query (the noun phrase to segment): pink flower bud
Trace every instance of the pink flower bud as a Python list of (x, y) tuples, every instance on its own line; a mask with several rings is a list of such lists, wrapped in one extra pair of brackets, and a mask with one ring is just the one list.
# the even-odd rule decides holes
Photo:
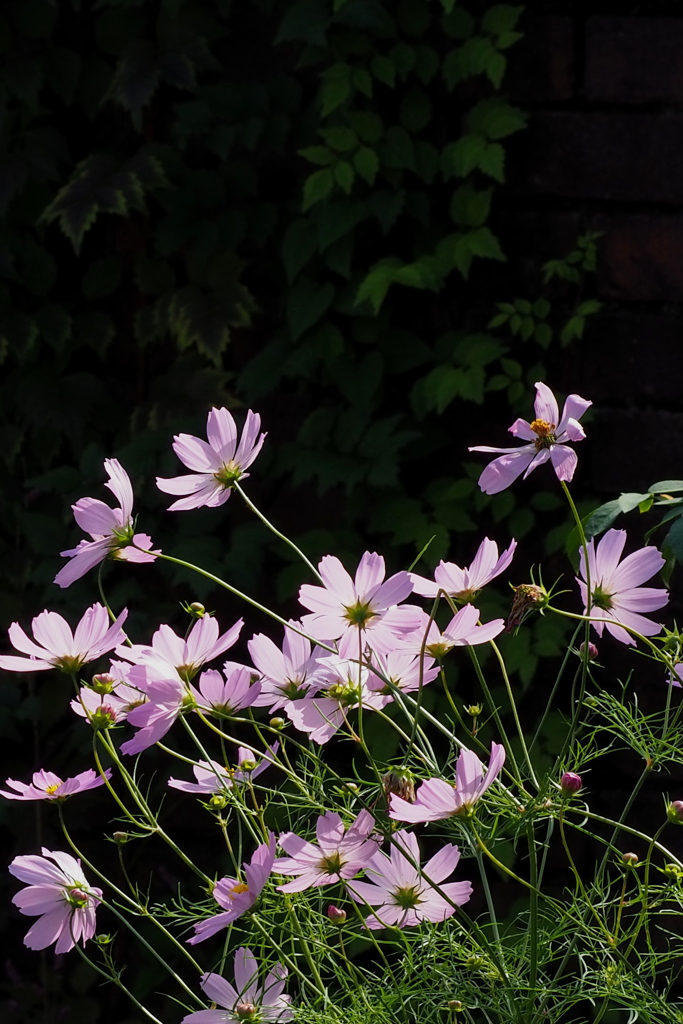
[(328, 906), (327, 913), (328, 919), (333, 923), (339, 926), (343, 925), (347, 918), (347, 914), (345, 910), (339, 908), (331, 904)]
[(582, 787), (582, 781), (581, 776), (573, 772), (565, 772), (562, 776), (560, 782), (560, 787), (563, 794), (570, 796), (579, 791)]
[[(597, 646), (594, 643), (590, 642), (588, 644), (588, 659), (592, 661), (596, 660), (599, 654)], [(582, 656), (585, 651), (586, 647), (585, 642), (582, 642), (579, 647), (579, 651)]]
[(628, 868), (635, 867), (639, 861), (638, 855), (632, 852), (627, 852), (622, 855), (622, 862), (624, 866)]
[(667, 817), (670, 822), (683, 823), (683, 800), (676, 800), (669, 804), (667, 811)]

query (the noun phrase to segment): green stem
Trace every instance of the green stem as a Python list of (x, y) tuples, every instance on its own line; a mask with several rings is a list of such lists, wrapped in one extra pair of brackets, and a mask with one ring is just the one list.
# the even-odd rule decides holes
[(485, 697), (490, 709), (503, 743), (506, 749), (507, 754), (515, 780), (519, 784), (520, 788), (524, 788), (519, 768), (508, 736), (505, 729), (480, 665), (475, 650), (473, 646), (468, 646), (468, 650)]
[(509, 701), (523, 754), (529, 773), (532, 783), (538, 791), (540, 787), (533, 768), (526, 745), (522, 728), (504, 660), (501, 653), (494, 640), (490, 640), (490, 645), (494, 652), (499, 662)]
[(292, 549), (301, 559), (321, 583), (323, 583), (320, 573), (308, 558), (292, 540), (278, 530), (274, 526), (248, 497), (236, 480), (232, 486), (240, 495), (247, 506), (263, 523), (272, 533)]

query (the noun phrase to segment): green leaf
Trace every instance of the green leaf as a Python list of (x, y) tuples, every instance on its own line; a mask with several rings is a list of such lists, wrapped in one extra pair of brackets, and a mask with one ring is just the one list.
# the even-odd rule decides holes
[(434, 291), (438, 291), (441, 284), (441, 279), (428, 259), (424, 257), (412, 263), (403, 265), (394, 271), (394, 282), (419, 289), (428, 289)]
[(675, 480), (670, 480), (659, 481), (648, 488), (649, 493), (657, 494), (676, 493), (683, 492), (683, 480)]
[(505, 181), (504, 170), (505, 151), (500, 143), (489, 143), (485, 148), (479, 159), (478, 164), (479, 169), (493, 179), (501, 183)]
[(397, 73), (403, 81), (411, 70), (412, 71), (415, 65), (416, 57), (414, 48), (404, 43), (400, 43), (393, 47), (389, 54)]
[(473, 231), (467, 233), (463, 238), (466, 242), (468, 248), (475, 256), (503, 261), (507, 260), (506, 259), (498, 240), (488, 227), (482, 226)]
[(400, 121), (404, 128), (415, 133), (422, 131), (432, 118), (432, 105), (426, 93), (420, 89), (414, 89), (407, 93), (401, 103), (399, 114)]
[(314, 46), (324, 48), (327, 43), (326, 32), (331, 20), (331, 14), (327, 3), (323, 0), (299, 0), (293, 4), (290, 4), (280, 24), (274, 40), (275, 45), (285, 42), (302, 40)]
[(357, 136), (361, 141), (367, 144), (372, 145), (378, 142), (382, 137), (384, 130), (381, 119), (374, 113), (370, 111), (356, 111), (348, 114), (348, 120)]
[(335, 297), (335, 287), (328, 282), (321, 286), (306, 277), (301, 277), (288, 292), (286, 308), (287, 320), (291, 337), (295, 341), (321, 319), (330, 307)]
[(385, 235), (390, 231), (397, 221), (405, 206), (406, 196), (405, 190), (398, 189), (394, 191), (384, 190), (374, 191), (367, 201), (368, 210), (375, 216), (380, 224)]
[(396, 14), (398, 25), (403, 34), (414, 37), (421, 37), (427, 30), (430, 23), (430, 12), (426, 3), (417, 3), (413, 0), (400, 0)]
[(568, 320), (563, 327), (560, 333), (560, 341), (563, 346), (568, 344), (575, 339), (579, 339), (583, 336), (585, 325), (585, 317), (575, 315)]
[(679, 564), (683, 564), (683, 517), (679, 517), (674, 523), (668, 532), (661, 547), (665, 553), (671, 552)]
[(537, 323), (534, 330), (534, 338), (538, 344), (545, 349), (552, 342), (553, 336), (553, 331), (549, 324), (543, 323)]
[(453, 195), (450, 207), (450, 215), (456, 224), (466, 227), (478, 227), (484, 224), (489, 215), (493, 189), (478, 191), (468, 182), (459, 187)]
[(498, 51), (491, 40), (482, 36), (476, 36), (469, 39), (448, 55), (443, 64), (443, 75), (450, 89), (458, 83), (470, 77), (486, 73), (496, 88), (499, 88), (505, 70), (506, 60)]
[(334, 163), (336, 158), (333, 152), (326, 147), (318, 146), (313, 146), (299, 150), (298, 154), (310, 162), (320, 166), (329, 166)]
[(351, 93), (351, 80), (352, 68), (347, 63), (338, 63), (325, 70), (322, 76), (323, 79), (319, 93), (319, 99), (321, 107), (321, 117), (326, 117), (333, 111), (342, 105), (349, 97)]
[(481, 25), (483, 29), (493, 35), (501, 35), (514, 30), (520, 17), (524, 10), (524, 6), (514, 6), (506, 4), (497, 4), (486, 10), (482, 18)]
[(433, 47), (422, 44), (415, 48), (416, 59), (415, 64), (415, 74), (422, 84), (427, 85), (433, 80), (439, 70), (440, 62), (439, 57), (436, 51)]
[(589, 299), (580, 303), (576, 310), (577, 315), (584, 317), (599, 312), (602, 308), (602, 303), (596, 299)]
[(544, 298), (538, 298), (533, 304), (531, 310), (534, 316), (540, 319), (545, 319), (550, 311), (551, 307), (549, 301)]
[(88, 269), (83, 278), (82, 287), (84, 296), (90, 301), (97, 300), (113, 293), (120, 283), (122, 269), (120, 260), (118, 256), (111, 256), (94, 262)]
[(445, 179), (447, 180), (454, 175), (458, 177), (467, 177), (474, 169), (478, 167), (487, 147), (487, 141), (480, 135), (466, 134), (458, 140), (447, 145), (441, 154), (441, 168)]
[(356, 89), (368, 98), (372, 98), (372, 78), (370, 74), (367, 70), (358, 68), (353, 70), (351, 77), (351, 82)]
[(142, 125), (142, 111), (149, 102), (159, 86), (160, 78), (160, 69), (157, 62), (156, 47), (146, 39), (135, 39), (126, 47), (117, 64), (110, 90), (114, 99), (130, 113), (135, 127), (140, 132)]
[(367, 147), (363, 147), (354, 155), (353, 162), (354, 166), (358, 174), (371, 186), (373, 185), (380, 166), (378, 157), (375, 151)]
[(412, 139), (403, 127), (395, 126), (388, 129), (385, 141), (381, 150), (384, 163), (390, 168), (414, 170), (414, 152)]
[(334, 176), (337, 183), (347, 195), (352, 191), (355, 176), (355, 172), (351, 164), (346, 161), (338, 161), (334, 167)]
[(63, 307), (54, 304), (50, 304), (39, 308), (34, 317), (39, 333), (56, 352), (60, 353), (71, 334), (71, 318)]
[(331, 168), (326, 168), (315, 172), (308, 178), (304, 184), (304, 188), (302, 209), (305, 212), (317, 203), (323, 200), (330, 192), (334, 184), (334, 176)]
[(317, 239), (315, 230), (309, 219), (299, 218), (290, 224), (285, 234), (282, 245), (282, 257), (288, 283), (291, 285), (305, 265), (311, 260), (317, 249)]
[(87, 310), (80, 313), (74, 320), (74, 330), (81, 343), (98, 353), (102, 359), (113, 341), (116, 333), (114, 324), (110, 317), (102, 311), (94, 310)]
[(357, 202), (350, 202), (344, 199), (337, 199), (319, 206), (314, 213), (317, 225), (318, 248), (321, 253), (341, 238), (353, 231), (356, 225), (366, 217), (367, 213), (364, 204)]
[(319, 129), (318, 133), (323, 139), (329, 147), (337, 152), (346, 152), (355, 148), (358, 144), (358, 140), (356, 135), (351, 129), (342, 126), (330, 128)]
[(373, 76), (379, 81), (393, 88), (395, 83), (396, 69), (394, 62), (387, 57), (382, 55), (375, 55), (371, 62), (370, 69)]
[(475, 19), (469, 11), (460, 6), (454, 7), (454, 4), (450, 4), (450, 10), (447, 9), (447, 13), (443, 20), (443, 27), (446, 34), (453, 38), (465, 40), (469, 38), (473, 33), (475, 29)]
[(527, 121), (527, 115), (520, 109), (512, 106), (497, 98), (493, 97), (479, 102), (469, 111), (468, 118), (469, 126), (473, 132), (491, 140), (497, 140), (508, 136), (526, 127)]
[(376, 315), (379, 311), (389, 289), (394, 280), (396, 271), (401, 265), (401, 261), (394, 258), (381, 261), (373, 266), (360, 285), (355, 300), (355, 306), (365, 301), (369, 301)]

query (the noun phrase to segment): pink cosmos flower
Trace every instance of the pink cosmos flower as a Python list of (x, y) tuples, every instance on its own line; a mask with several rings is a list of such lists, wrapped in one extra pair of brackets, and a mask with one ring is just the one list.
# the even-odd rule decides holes
[(262, 986), (258, 986), (258, 964), (251, 950), (247, 948), (241, 948), (236, 951), (234, 965), (235, 988), (218, 974), (210, 973), (202, 975), (201, 986), (208, 998), (222, 1008), (197, 1011), (185, 1016), (180, 1024), (225, 1024), (231, 1022), (257, 1021), (266, 1024), (293, 1020), (293, 1013), (290, 1007), (291, 997), (283, 993), (287, 970), (278, 963), (267, 975)]
[(577, 457), (574, 451), (566, 446), (568, 442), (577, 442), (585, 439), (585, 433), (578, 420), (593, 403), (575, 394), (568, 395), (560, 418), (557, 402), (553, 393), (543, 382), (536, 382), (535, 418), (531, 423), (518, 418), (509, 429), (509, 433), (531, 443), (517, 449), (500, 448), (485, 446), (474, 446), (467, 450), (504, 454), (487, 465), (479, 479), (479, 485), (484, 493), (495, 494), (510, 486), (521, 473), (526, 477), (536, 468), (550, 459), (559, 481), (571, 481), (577, 465)]
[[(320, 653), (318, 648), (312, 650), (311, 642), (292, 629), (285, 628), (282, 651), (264, 634), (255, 635), (248, 643), (249, 652), (255, 666), (261, 674), (261, 692), (253, 706), (268, 707), (271, 713), (281, 708), (290, 700), (303, 697), (310, 688), (319, 685), (323, 675), (319, 663)], [(299, 629), (304, 629), (300, 622), (291, 619), (291, 625)]]
[(375, 553), (366, 552), (362, 557), (353, 580), (337, 557), (327, 555), (321, 561), (318, 568), (325, 587), (304, 584), (300, 589), (299, 602), (313, 613), (302, 617), (302, 622), (306, 631), (322, 640), (334, 640), (348, 636), (357, 636), (360, 630), (363, 645), (367, 644), (385, 654), (395, 647), (396, 637), (413, 628), (419, 623), (420, 610), (411, 606), (398, 607), (412, 592), (412, 585), (408, 572), (401, 571), (385, 581), (385, 563), (383, 557)]
[[(54, 773), (43, 770), (34, 773), (32, 783), (28, 784), (8, 778), (5, 784), (16, 792), (11, 792), (0, 789), (0, 794), (8, 799), (21, 800), (53, 800), (64, 799), (77, 793), (95, 788), (104, 784), (105, 778), (97, 774), (94, 770), (90, 769), (64, 781)], [(107, 780), (111, 778), (111, 770), (107, 769), (104, 774)]]
[[(404, 927), (419, 925), (424, 921), (441, 922), (454, 914), (457, 906), (468, 901), (473, 890), (470, 881), (441, 884), (455, 870), (460, 856), (458, 848), (448, 843), (420, 869), (420, 854), (416, 835), (400, 829), (393, 835), (390, 857), (378, 850), (366, 866), (366, 875), (371, 881), (352, 881), (347, 883), (349, 891), (355, 900), (377, 908), (365, 921), (366, 926), (371, 929), (393, 926)], [(438, 884), (439, 892), (433, 886)]]
[(491, 753), (488, 770), (484, 773), (484, 767), (477, 754), (468, 749), (462, 749), (457, 761), (455, 787), (436, 777), (422, 783), (418, 789), (414, 803), (410, 803), (394, 793), (390, 796), (390, 817), (397, 820), (415, 823), (439, 820), (454, 815), (467, 814), (500, 773), (504, 764), (506, 753), (503, 746), (494, 742), (491, 746)]
[(194, 925), (195, 935), (187, 940), (187, 944), (196, 944), (203, 941), (233, 922), (249, 910), (255, 903), (272, 871), (275, 858), (275, 835), (269, 832), (269, 842), (258, 846), (249, 864), (243, 864), (246, 883), (234, 878), (224, 877), (216, 883), (212, 895), (225, 912), (217, 914)]
[(426, 654), (437, 659), (443, 658), (446, 653), (454, 647), (468, 645), (475, 645), (492, 640), (505, 628), (504, 619), (496, 619), (478, 626), (480, 613), (472, 604), (466, 604), (456, 614), (442, 633), (434, 620), (429, 623), (429, 617), (423, 613), (423, 620), (421, 628), (407, 636), (400, 645), (403, 650), (419, 654), (423, 646)]
[(111, 650), (126, 637), (121, 627), (127, 616), (125, 609), (111, 625), (107, 609), (100, 604), (93, 604), (83, 615), (74, 634), (65, 619), (57, 613), (45, 610), (32, 620), (33, 635), (37, 643), (31, 640), (17, 622), (11, 624), (8, 633), (14, 648), (29, 656), (25, 658), (13, 656), (0, 656), (0, 668), (17, 672), (32, 672), (56, 668), (69, 674), (79, 672), (83, 665), (96, 659)]
[(371, 659), (371, 670), (368, 677), (367, 684), (369, 690), (393, 696), (393, 692), (387, 680), (404, 693), (412, 692), (432, 682), (439, 674), (440, 668), (434, 665), (433, 659), (427, 656), (422, 659), (417, 655), (396, 649), (385, 656), (373, 651)]
[[(664, 566), (665, 560), (655, 547), (646, 547), (631, 553), (619, 564), (626, 540), (626, 530), (609, 529), (596, 547), (593, 538), (588, 543), (588, 554), (591, 595), (591, 619), (600, 619), (591, 623), (600, 637), (605, 627), (615, 639), (630, 645), (636, 642), (624, 626), (628, 627), (645, 636), (656, 635), (661, 629), (662, 625), (645, 618), (643, 614), (663, 607), (668, 601), (668, 592), (664, 589), (647, 588), (639, 585), (650, 578)], [(587, 600), (586, 572), (584, 554), (582, 549), (579, 554), (581, 579), (577, 579), (586, 610)]]
[(368, 810), (362, 810), (345, 833), (341, 817), (338, 813), (328, 812), (319, 816), (316, 828), (317, 846), (288, 831), (279, 837), (279, 845), (291, 856), (275, 860), (274, 872), (279, 874), (299, 876), (295, 880), (277, 887), (280, 892), (300, 892), (309, 888), (337, 882), (341, 878), (350, 879), (367, 865), (368, 861), (377, 850), (377, 843), (369, 837), (375, 825), (374, 819)]
[(220, 794), (233, 787), (235, 783), (252, 780), (257, 777), (271, 765), (279, 747), (277, 741), (272, 747), (268, 747), (265, 754), (260, 756), (251, 748), (238, 746), (237, 768), (227, 768), (214, 761), (200, 761), (193, 765), (193, 772), (197, 781), (193, 783), (170, 778), (168, 782), (169, 787), (186, 792), (198, 794)]
[(204, 506), (216, 507), (228, 501), (234, 483), (250, 475), (245, 471), (257, 457), (267, 435), (263, 433), (257, 437), (261, 423), (260, 416), (249, 409), (239, 446), (237, 442), (237, 426), (230, 412), (225, 408), (213, 408), (208, 415), (207, 426), (208, 443), (193, 435), (181, 434), (174, 437), (173, 448), (180, 461), (193, 472), (189, 475), (166, 479), (157, 477), (157, 487), (164, 492), (175, 495), (188, 495), (172, 503), (168, 510), (188, 510)]
[(95, 910), (103, 894), (99, 888), (90, 886), (84, 879), (80, 862), (68, 854), (42, 849), (42, 856), (33, 855), (16, 857), (9, 866), (9, 872), (23, 882), (28, 883), (28, 887), (15, 895), (12, 901), (24, 915), (40, 916), (27, 933), (23, 942), (29, 949), (42, 950), (54, 942), (56, 954), (68, 952), (80, 940), (84, 946), (96, 930)]
[(237, 642), (243, 623), (241, 618), (223, 635), (219, 637), (219, 626), (215, 616), (205, 615), (194, 623), (186, 638), (180, 637), (165, 623), (154, 633), (151, 646), (142, 645), (120, 646), (115, 653), (128, 661), (147, 666), (151, 669), (155, 678), (176, 677), (189, 682), (205, 664), (220, 656)]
[(117, 499), (120, 507), (113, 509), (100, 500), (87, 497), (79, 500), (72, 507), (76, 521), (80, 528), (91, 535), (92, 541), (82, 540), (76, 548), (63, 551), (59, 554), (72, 560), (57, 573), (54, 582), (62, 588), (66, 588), (107, 557), (139, 563), (154, 561), (155, 553), (139, 550), (152, 548), (152, 540), (147, 534), (134, 534), (134, 522), (132, 517), (133, 495), (130, 479), (117, 459), (107, 459), (104, 464), (109, 480), (105, 485), (109, 488)]
[(84, 686), (80, 688), (78, 697), (70, 702), (73, 712), (89, 721), (93, 728), (109, 728), (116, 724), (126, 720), (129, 711), (145, 702), (147, 698), (145, 693), (130, 684), (129, 676), (132, 666), (124, 662), (112, 661), (110, 665), (110, 671), (106, 673), (99, 673), (93, 676), (91, 686)]
[(309, 734), (311, 740), (321, 744), (327, 742), (347, 720), (349, 711), (362, 705), (363, 709), (380, 709), (393, 700), (391, 696), (371, 690), (368, 685), (369, 671), (357, 661), (333, 655), (320, 662), (327, 678), (324, 687), (310, 689), (305, 697), (285, 703), (284, 710), (296, 728)]
[(410, 575), (415, 593), (434, 599), (442, 590), (458, 601), (465, 602), (470, 601), (489, 582), (507, 569), (512, 560), (517, 543), (514, 539), (507, 550), (499, 557), (497, 542), (484, 538), (470, 567), (463, 569), (453, 563), (441, 561), (434, 571), (435, 582), (412, 573)]

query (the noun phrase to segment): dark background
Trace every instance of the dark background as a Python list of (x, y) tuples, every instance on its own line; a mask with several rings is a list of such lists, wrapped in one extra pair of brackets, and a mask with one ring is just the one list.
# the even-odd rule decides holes
[[(139, 525), (166, 551), (199, 563), (291, 615), (303, 571), (233, 496), (223, 509), (170, 516), (153, 478), (178, 472), (169, 442), (181, 430), (201, 435), (211, 405), (258, 409), (270, 435), (247, 483), (250, 495), (313, 558), (333, 551), (353, 565), (365, 549), (382, 551), (392, 571), (409, 564), (432, 536), (423, 571), (442, 557), (468, 565), (483, 534), (522, 542), (510, 578), (519, 584), (542, 559), (547, 582), (568, 571), (564, 548), (570, 526), (549, 469), (490, 500), (475, 485), (486, 456), (467, 456), (468, 444), (506, 444), (506, 429), (517, 415), (530, 416), (534, 380), (593, 400), (573, 491), (581, 509), (682, 473), (681, 304), (683, 297), (683, 22), (676, 4), (534, 3), (514, 8), (468, 0), (447, 14), (437, 0), (303, 0), (53, 3), (48, 0), (7, 0), (0, 11), (0, 565), (0, 626), (52, 607), (74, 623), (97, 596), (93, 573), (64, 592), (52, 585), (61, 551), (79, 540), (68, 506), (82, 495), (104, 497), (102, 459), (117, 456), (134, 479)], [(68, 681), (44, 675), (0, 680), (0, 732), (9, 776), (24, 779), (41, 766), (69, 775), (89, 766), (81, 725), (70, 718)], [(6, 935), (9, 1020), (117, 1022), (131, 1018), (109, 989), (105, 1000), (74, 954), (60, 959), (23, 950), (24, 921), (9, 904), (13, 882), (0, 909)], [(243, 612), (235, 601), (188, 574), (161, 566), (109, 567), (104, 583), (113, 606), (129, 605), (132, 636), (142, 643), (160, 621), (184, 628), (179, 601), (201, 599), (228, 624)], [(523, 712), (533, 719), (539, 687), (552, 671), (565, 633), (546, 620), (505, 641)], [(0, 806), (6, 859), (59, 841), (49, 806)], [(112, 829), (96, 795), (67, 808), (80, 839)], [(643, 699), (660, 699), (658, 674), (639, 666)], [(482, 609), (504, 615), (509, 598), (503, 585)], [(618, 766), (625, 790), (640, 768), (626, 756)], [(457, 692), (467, 704), (478, 695), (465, 669)], [(652, 521), (631, 515), (634, 548)], [(245, 639), (269, 624), (248, 612)], [(153, 989), (159, 982), (147, 966), (136, 983)]]

